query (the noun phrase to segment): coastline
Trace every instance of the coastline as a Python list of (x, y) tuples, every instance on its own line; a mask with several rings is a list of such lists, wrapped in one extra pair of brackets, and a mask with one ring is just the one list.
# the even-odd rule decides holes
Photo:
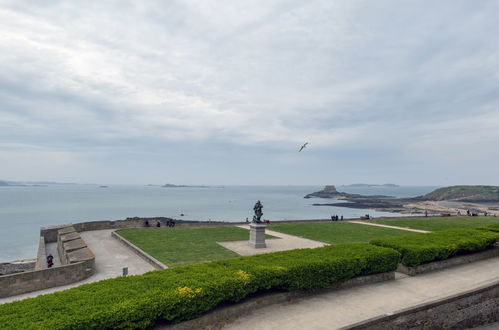
[(390, 212), (402, 214), (441, 214), (464, 215), (470, 214), (475, 215), (481, 214), (495, 216), (499, 216), (499, 201), (497, 196), (491, 196), (495, 198), (488, 200), (482, 196), (463, 196), (462, 200), (437, 196), (437, 199), (428, 197), (437, 194), (440, 190), (452, 190), (456, 187), (451, 187), (441, 188), (423, 196), (407, 197), (402, 198), (382, 195), (367, 195), (353, 194), (337, 191), (335, 186), (329, 185), (322, 190), (305, 195), (304, 198), (308, 199), (313, 198), (330, 199), (334, 199), (335, 203), (313, 203), (313, 206), (323, 206), (340, 207), (356, 209), (368, 209), (377, 211)]

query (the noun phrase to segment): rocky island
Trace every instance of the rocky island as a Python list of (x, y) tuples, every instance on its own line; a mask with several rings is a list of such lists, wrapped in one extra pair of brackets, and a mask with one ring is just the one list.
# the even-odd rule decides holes
[(456, 213), (460, 212), (465, 214), (469, 210), (474, 213), (486, 213), (492, 215), (499, 215), (499, 186), (485, 186), (481, 185), (465, 186), (452, 186), (437, 189), (425, 195), (406, 198), (399, 198), (391, 196), (377, 195), (367, 195), (351, 194), (343, 192), (339, 192), (334, 185), (328, 185), (322, 190), (307, 195), (303, 198), (325, 198), (345, 201), (330, 203), (314, 203), (313, 206), (333, 206), (363, 209), (370, 209), (387, 212), (408, 213), (422, 213), (426, 212), (437, 213)]

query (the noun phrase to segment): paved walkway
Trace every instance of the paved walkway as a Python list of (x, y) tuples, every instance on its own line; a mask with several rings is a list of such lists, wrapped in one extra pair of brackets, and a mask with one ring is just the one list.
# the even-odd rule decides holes
[[(270, 230), (266, 230), (265, 233), (280, 238), (276, 239), (266, 239), (266, 243), (267, 247), (256, 249), (248, 245), (248, 240), (240, 241), (221, 242), (217, 242), (218, 244), (243, 256), (255, 255), (280, 251), (304, 248), (312, 248), (321, 247), (328, 244), (322, 242), (311, 240)], [(249, 225), (241, 225), (237, 227), (249, 230)]]
[(0, 299), (0, 304), (12, 301), (63, 290), (81, 285), (85, 283), (94, 282), (110, 278), (121, 276), (123, 267), (128, 267), (128, 271), (129, 275), (138, 275), (155, 269), (151, 265), (135, 254), (128, 248), (119, 243), (116, 239), (112, 238), (111, 232), (115, 230), (101, 230), (82, 232), (80, 234), (83, 239), (92, 250), (96, 257), (95, 263), (96, 273), (88, 279), (68, 285), (37, 291), (15, 296)]
[(494, 258), (411, 277), (398, 273), (395, 280), (324, 293), (300, 299), (284, 304), (280, 304), (250, 312), (222, 328), (226, 330), (247, 329), (336, 329), (380, 315), (394, 312), (398, 310), (445, 297), (499, 280), (499, 257)]
[[(56, 267), (61, 265), (61, 263), (59, 253), (57, 249), (57, 243), (47, 243), (45, 247), (47, 256), (51, 254), (54, 258), (53, 259), (53, 267)], [(46, 261), (45, 263), (42, 264), (42, 269), (48, 268), (47, 265)]]
[(432, 231), (421, 230), (403, 227), (395, 226), (388, 225), (382, 224), (373, 223), (365, 221), (349, 221), (350, 223), (354, 223), (358, 224), (374, 226), (395, 229), (403, 230), (412, 232), (425, 233), (429, 233)]

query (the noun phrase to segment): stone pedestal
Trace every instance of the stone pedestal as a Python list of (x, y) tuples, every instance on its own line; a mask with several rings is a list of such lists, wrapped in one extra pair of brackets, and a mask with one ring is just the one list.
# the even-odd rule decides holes
[(250, 226), (250, 238), (248, 242), (249, 246), (256, 248), (266, 248), (265, 237), (265, 231), (266, 225), (262, 224), (255, 223), (251, 223)]

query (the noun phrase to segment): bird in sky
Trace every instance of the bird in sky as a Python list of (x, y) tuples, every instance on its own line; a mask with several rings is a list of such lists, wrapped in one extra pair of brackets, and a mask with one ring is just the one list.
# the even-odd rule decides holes
[(299, 151), (300, 152), (307, 146), (308, 142), (304, 143), (300, 148)]

